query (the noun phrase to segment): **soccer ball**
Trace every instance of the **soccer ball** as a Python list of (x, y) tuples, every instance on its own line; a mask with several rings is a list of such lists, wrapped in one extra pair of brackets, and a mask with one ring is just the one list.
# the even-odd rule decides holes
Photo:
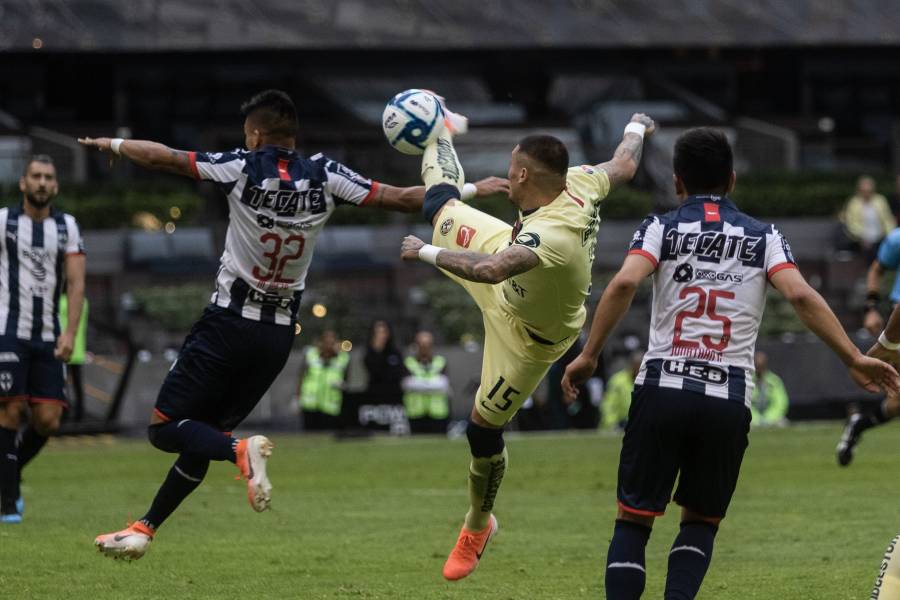
[(396, 95), (388, 103), (383, 113), (382, 126), (388, 141), (393, 147), (404, 154), (417, 155), (423, 154), (426, 147), (437, 139), (443, 128), (443, 111), (439, 102), (432, 93), (417, 89), (410, 89)]

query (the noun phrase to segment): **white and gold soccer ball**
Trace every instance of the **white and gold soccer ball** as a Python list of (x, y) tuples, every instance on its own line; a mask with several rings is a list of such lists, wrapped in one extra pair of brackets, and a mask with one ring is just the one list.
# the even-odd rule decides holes
[(393, 147), (404, 154), (421, 155), (429, 144), (435, 141), (444, 127), (444, 116), (441, 104), (434, 94), (421, 89), (410, 89), (397, 94), (387, 104), (383, 113), (382, 126), (388, 141)]

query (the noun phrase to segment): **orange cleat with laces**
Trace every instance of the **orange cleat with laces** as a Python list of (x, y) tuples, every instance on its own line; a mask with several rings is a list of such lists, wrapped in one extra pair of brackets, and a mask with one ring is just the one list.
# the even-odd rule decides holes
[(239, 441), (236, 448), (236, 463), (241, 473), (241, 476), (247, 480), (248, 492), (248, 500), (252, 508), (257, 512), (263, 512), (270, 507), (272, 486), (267, 476), (266, 469), (266, 464), (274, 446), (270, 440), (264, 436), (256, 435)]
[(101, 553), (114, 559), (137, 560), (145, 554), (154, 536), (155, 531), (142, 522), (138, 521), (131, 524), (125, 529), (117, 532), (101, 535), (95, 539), (94, 544)]
[(455, 546), (451, 552), (443, 568), (443, 575), (445, 579), (453, 581), (461, 579), (469, 575), (476, 568), (483, 553), (488, 543), (498, 530), (498, 521), (492, 514), (488, 526), (483, 530), (476, 532), (471, 531), (463, 527)]

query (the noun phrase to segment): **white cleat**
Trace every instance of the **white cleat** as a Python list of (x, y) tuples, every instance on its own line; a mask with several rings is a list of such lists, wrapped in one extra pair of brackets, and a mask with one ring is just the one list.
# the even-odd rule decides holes
[(117, 532), (98, 536), (94, 542), (99, 552), (114, 559), (122, 559), (127, 561), (140, 559), (146, 552), (153, 538), (153, 531), (141, 522), (136, 522), (125, 529)]
[(446, 105), (446, 101), (444, 97), (430, 90), (424, 90), (433, 95), (439, 103), (444, 115), (444, 124), (446, 129), (453, 136), (462, 135), (468, 132), (468, 118), (461, 114), (449, 110)]
[(266, 474), (266, 463), (272, 452), (274, 446), (270, 440), (264, 436), (256, 435), (240, 441), (236, 449), (237, 459), (237, 465), (241, 471), (242, 476), (247, 479), (248, 491), (248, 499), (251, 506), (256, 512), (262, 512), (270, 508), (272, 486)]

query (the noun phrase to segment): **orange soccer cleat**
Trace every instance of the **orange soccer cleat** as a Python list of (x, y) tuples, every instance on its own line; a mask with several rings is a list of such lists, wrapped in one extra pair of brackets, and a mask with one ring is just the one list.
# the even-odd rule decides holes
[(271, 492), (272, 486), (267, 477), (266, 470), (266, 463), (272, 452), (273, 446), (272, 442), (264, 436), (257, 435), (239, 441), (235, 450), (237, 459), (236, 463), (243, 478), (247, 479), (248, 493), (248, 499), (251, 506), (256, 512), (262, 512), (269, 508), (271, 500)]
[(488, 543), (498, 530), (498, 521), (492, 514), (488, 526), (483, 530), (476, 532), (471, 531), (463, 527), (455, 546), (451, 552), (443, 568), (443, 576), (448, 580), (459, 580), (469, 575), (476, 568), (483, 553)]
[(126, 529), (117, 532), (101, 535), (95, 538), (94, 544), (102, 554), (117, 559), (121, 558), (125, 560), (137, 560), (145, 554), (154, 536), (154, 531), (142, 522), (138, 521), (129, 525)]

